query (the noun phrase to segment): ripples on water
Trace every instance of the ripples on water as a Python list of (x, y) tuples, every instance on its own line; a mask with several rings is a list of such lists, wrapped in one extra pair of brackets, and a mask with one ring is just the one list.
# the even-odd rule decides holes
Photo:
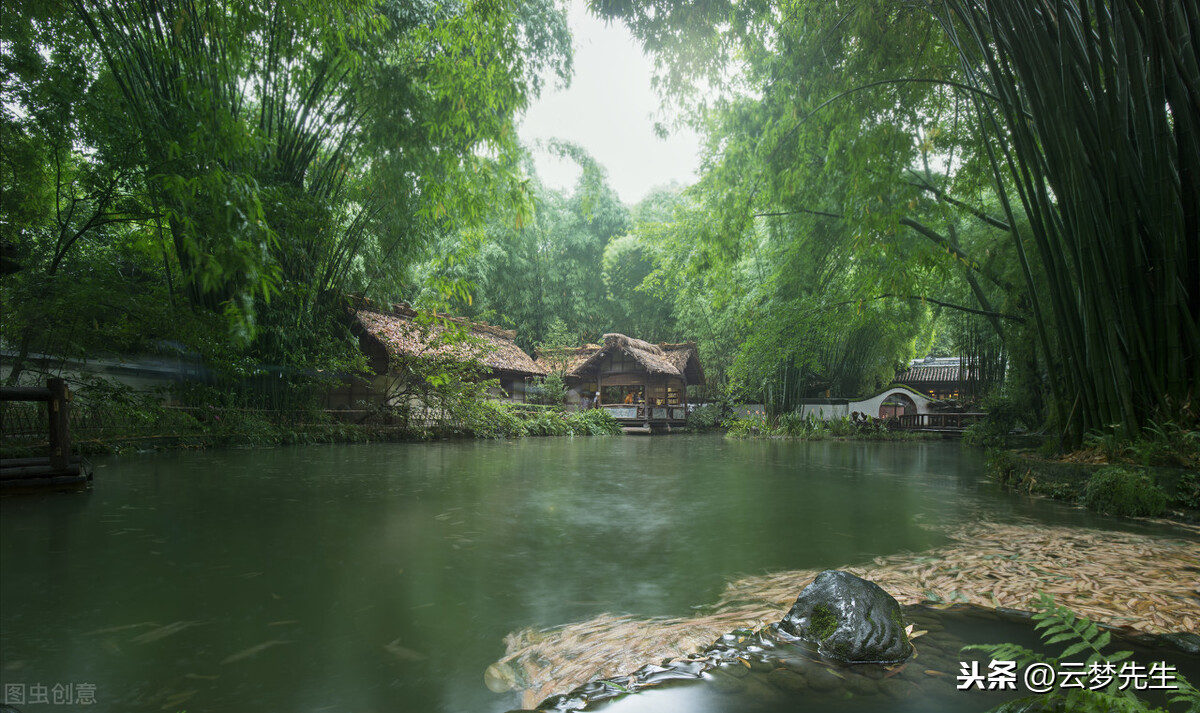
[(717, 437), (674, 435), (660, 438), (592, 438), (367, 445), (177, 453), (98, 460), (91, 493), (7, 498), (0, 502), (0, 682), (26, 685), (95, 684), (97, 710), (393, 711), (397, 710), (502, 711), (519, 704), (516, 694), (494, 695), (484, 686), (482, 672), (504, 654), (504, 637), (511, 631), (584, 620), (602, 613), (679, 617), (717, 600), (729, 579), (772, 571), (834, 567), (944, 544), (947, 538), (927, 526), (986, 514), (997, 519), (1019, 515), (1082, 525), (1109, 521), (999, 491), (983, 480), (981, 458), (953, 443), (733, 443)]

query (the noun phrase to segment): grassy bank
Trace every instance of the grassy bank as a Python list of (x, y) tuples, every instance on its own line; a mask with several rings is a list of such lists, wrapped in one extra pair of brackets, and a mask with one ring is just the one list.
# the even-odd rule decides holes
[(1200, 474), (1195, 470), (1177, 466), (1140, 465), (1123, 461), (1112, 462), (1080, 460), (1077, 454), (1063, 458), (1048, 458), (1032, 451), (991, 449), (987, 457), (989, 474), (1003, 484), (1025, 492), (1071, 502), (1105, 514), (1120, 516), (1167, 516), (1185, 521), (1200, 521)]
[[(542, 436), (620, 435), (620, 425), (603, 409), (569, 413), (556, 409), (485, 400), (434, 413), (381, 409), (366, 411), (291, 410), (281, 411), (216, 406), (170, 407), (148, 401), (79, 405), (71, 417), (74, 451), (86, 455), (169, 449), (197, 449), (237, 446), (263, 446), (392, 441), (423, 441), (451, 438), (514, 438)], [(4, 437), (0, 454), (7, 458), (44, 455), (46, 446), (45, 415), (36, 404), (4, 403), (3, 407)]]
[(738, 439), (765, 438), (778, 438), (800, 440), (848, 440), (903, 441), (922, 440), (938, 437), (934, 434), (888, 429), (882, 420), (874, 419), (855, 421), (847, 416), (835, 419), (825, 420), (810, 416), (806, 418), (797, 413), (786, 413), (772, 419), (760, 413), (743, 418), (735, 418), (725, 421), (726, 437)]

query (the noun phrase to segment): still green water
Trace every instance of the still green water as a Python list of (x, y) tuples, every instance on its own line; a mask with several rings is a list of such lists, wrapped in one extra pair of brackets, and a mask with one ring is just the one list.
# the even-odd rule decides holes
[(504, 653), (503, 636), (514, 629), (568, 623), (604, 612), (678, 616), (716, 600), (725, 582), (738, 575), (785, 569), (832, 567), (943, 544), (942, 537), (924, 526), (973, 518), (1027, 517), (1063, 524), (1112, 526), (1113, 521), (1001, 491), (984, 479), (980, 455), (955, 443), (732, 442), (716, 436), (662, 436), (335, 446), (165, 454), (99, 459), (91, 492), (10, 497), (0, 501), (0, 683), (22, 686), (28, 699), (35, 686), (94, 684), (95, 705), (18, 704), (22, 712), (57, 711), (503, 711), (518, 705), (516, 694), (493, 694), (483, 684), (483, 670)]

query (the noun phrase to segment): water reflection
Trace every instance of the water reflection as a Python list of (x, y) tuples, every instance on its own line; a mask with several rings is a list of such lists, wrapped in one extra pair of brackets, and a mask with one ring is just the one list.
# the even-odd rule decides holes
[(921, 526), (988, 511), (1088, 521), (1088, 516), (999, 492), (982, 481), (980, 458), (952, 443), (887, 444), (730, 442), (716, 437), (674, 435), (666, 438), (527, 439), (522, 441), (371, 445), (167, 454), (98, 460), (95, 489), (87, 494), (10, 498), (0, 502), (0, 679), (7, 684), (95, 683), (97, 710), (501, 711), (516, 705), (516, 698), (492, 695), (482, 684), (482, 670), (504, 652), (504, 634), (525, 626), (551, 626), (608, 612), (677, 616), (716, 599), (726, 581), (737, 574), (835, 566), (943, 544), (943, 537)]

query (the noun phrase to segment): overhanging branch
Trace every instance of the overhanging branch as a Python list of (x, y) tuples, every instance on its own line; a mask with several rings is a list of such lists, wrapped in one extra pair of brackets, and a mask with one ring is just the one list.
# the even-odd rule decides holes
[(960, 311), (992, 318), (1004, 319), (1022, 324), (1026, 322), (1026, 317), (996, 311), (972, 308), (918, 295), (903, 295), (886, 293), (868, 299), (898, 299), (917, 300)]

